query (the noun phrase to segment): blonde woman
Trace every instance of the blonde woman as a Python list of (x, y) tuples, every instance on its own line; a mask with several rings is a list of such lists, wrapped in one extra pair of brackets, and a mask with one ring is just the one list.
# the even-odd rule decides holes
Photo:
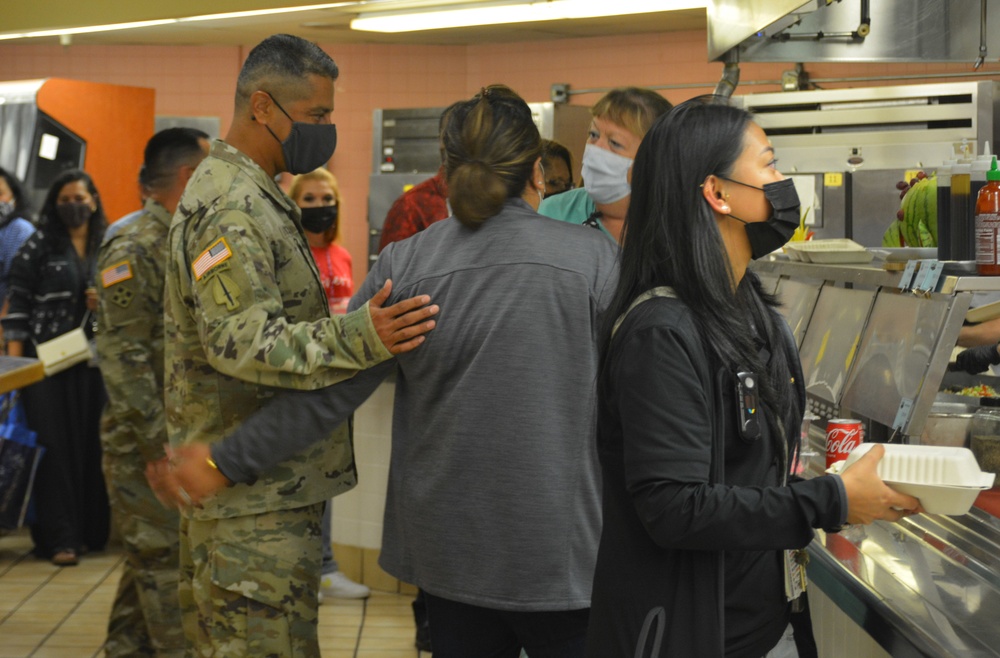
[(309, 246), (319, 269), (321, 282), (333, 314), (344, 314), (353, 292), (352, 261), (350, 253), (339, 244), (341, 198), (337, 180), (327, 169), (321, 168), (298, 176), (293, 179), (289, 194), (302, 211), (302, 223)]
[(611, 90), (591, 108), (592, 119), (582, 160), (582, 187), (551, 197), (540, 205), (539, 213), (552, 218), (593, 227), (620, 243), (631, 192), (628, 176), (641, 141), (656, 119), (672, 109), (672, 104), (655, 91), (637, 87), (623, 87)]
[[(334, 175), (324, 168), (319, 168), (311, 172), (295, 176), (289, 189), (289, 195), (302, 211), (302, 223), (307, 241), (320, 273), (320, 280), (327, 297), (331, 314), (345, 314), (353, 291), (351, 254), (339, 244), (341, 197), (338, 184)], [(368, 598), (371, 589), (350, 579), (340, 571), (331, 547), (331, 504), (327, 503), (322, 522), (323, 555), (320, 584), (320, 597), (350, 599)]]

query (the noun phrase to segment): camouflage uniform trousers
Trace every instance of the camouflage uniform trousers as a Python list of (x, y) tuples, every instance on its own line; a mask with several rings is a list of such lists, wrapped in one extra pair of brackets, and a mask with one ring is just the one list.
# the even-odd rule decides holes
[(265, 658), (319, 658), (318, 631), (318, 588), (321, 559), (321, 519), (324, 502), (305, 507), (230, 518), (201, 520), (183, 518), (181, 522), (181, 604), (184, 628), (190, 646), (188, 655), (199, 658), (225, 658), (242, 657)]
[(179, 516), (176, 510), (165, 509), (154, 496), (144, 475), (145, 464), (138, 455), (116, 455), (104, 453), (104, 470), (114, 519), (126, 551), (126, 560), (109, 621), (105, 649), (107, 658), (134, 656), (157, 656), (161, 658), (179, 658), (184, 655), (185, 639), (182, 631), (178, 591), (179, 571)]

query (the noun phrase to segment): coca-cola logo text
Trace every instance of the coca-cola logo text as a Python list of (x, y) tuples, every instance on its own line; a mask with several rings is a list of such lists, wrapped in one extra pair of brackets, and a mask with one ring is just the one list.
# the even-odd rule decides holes
[(828, 452), (841, 454), (848, 453), (861, 443), (861, 428), (856, 427), (852, 428), (834, 428), (828, 431), (827, 436), (827, 448)]

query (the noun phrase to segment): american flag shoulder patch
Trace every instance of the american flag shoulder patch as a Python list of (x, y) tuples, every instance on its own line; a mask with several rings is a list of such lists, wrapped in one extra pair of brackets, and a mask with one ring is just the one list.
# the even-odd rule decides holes
[(107, 288), (113, 285), (129, 279), (134, 278), (129, 261), (126, 261), (102, 270), (101, 277), (103, 287)]
[(232, 253), (224, 237), (220, 237), (193, 262), (192, 269), (195, 279), (199, 280), (212, 268), (230, 258)]

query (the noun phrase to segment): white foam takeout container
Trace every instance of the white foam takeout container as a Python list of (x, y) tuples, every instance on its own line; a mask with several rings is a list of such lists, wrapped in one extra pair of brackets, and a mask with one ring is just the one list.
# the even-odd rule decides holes
[(862, 263), (870, 263), (875, 256), (864, 247), (850, 239), (837, 238), (831, 239), (792, 242), (786, 243), (785, 250), (791, 259), (807, 262), (829, 264)]
[[(950, 515), (962, 515), (967, 513), (981, 491), (992, 488), (996, 474), (982, 471), (971, 450), (961, 447), (921, 445), (882, 444), (886, 453), (879, 463), (877, 470), (879, 477), (895, 490), (916, 497), (927, 513)], [(862, 443), (851, 452), (846, 460), (831, 467), (832, 472), (843, 472), (870, 450), (874, 443)]]

